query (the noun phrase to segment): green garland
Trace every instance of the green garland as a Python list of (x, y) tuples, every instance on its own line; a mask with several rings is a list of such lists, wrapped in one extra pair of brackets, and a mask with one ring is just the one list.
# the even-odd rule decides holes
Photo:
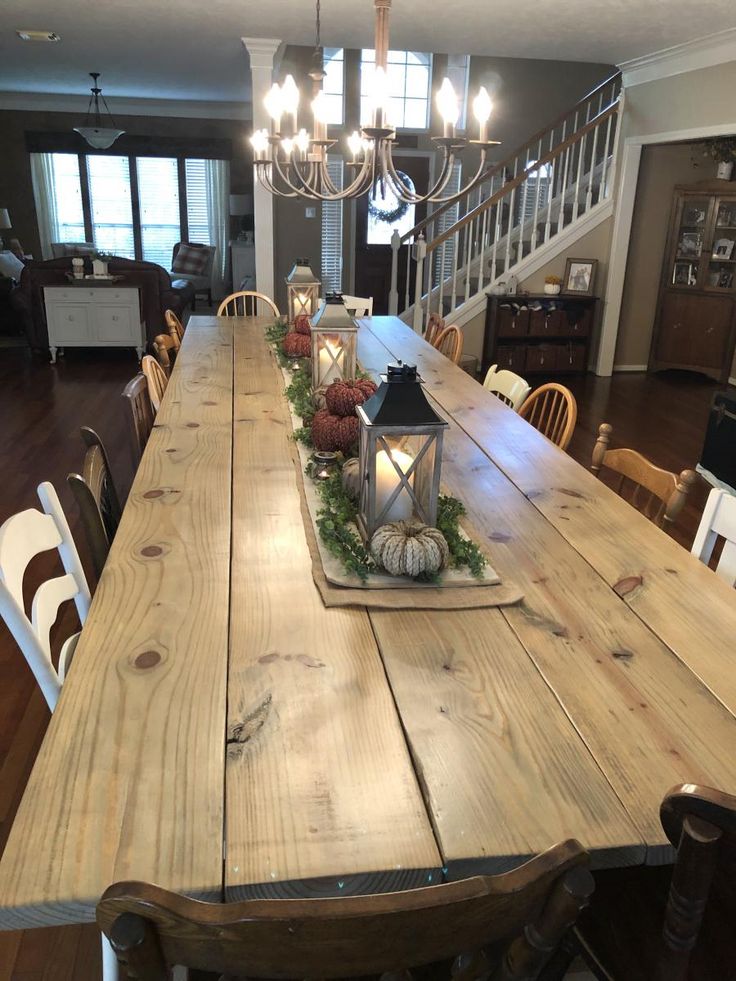
[[(349, 527), (356, 522), (358, 511), (357, 503), (343, 487), (341, 469), (326, 479), (315, 482), (322, 505), (317, 513), (316, 520), (321, 539), (330, 553), (339, 559), (346, 571), (355, 575), (364, 583), (370, 574), (380, 570), (360, 536)], [(447, 495), (440, 495), (438, 501), (437, 526), (447, 540), (452, 568), (467, 567), (475, 578), (481, 578), (487, 561), (478, 546), (460, 533), (460, 519), (467, 513), (462, 501)], [(295, 414), (302, 418), (304, 425), (294, 431), (294, 439), (308, 447), (312, 447), (311, 422), (316, 409), (308, 359), (304, 359), (292, 373), (292, 378), (285, 392)], [(266, 330), (266, 338), (273, 347), (280, 364), (286, 368), (295, 362), (283, 354), (281, 344), (288, 330), (287, 325), (277, 321)], [(310, 458), (304, 473), (314, 479), (314, 460)], [(421, 575), (416, 580), (436, 582), (439, 577)], [(361, 371), (359, 377), (370, 377)]]
[[(384, 210), (378, 207), (376, 203), (376, 198), (378, 187), (377, 181), (368, 200), (368, 212), (375, 220), (390, 224), (400, 221), (406, 214), (410, 203), (397, 199), (396, 207), (390, 210)], [(406, 174), (401, 171), (397, 171), (397, 175), (404, 186), (409, 192), (414, 190), (412, 183)]]

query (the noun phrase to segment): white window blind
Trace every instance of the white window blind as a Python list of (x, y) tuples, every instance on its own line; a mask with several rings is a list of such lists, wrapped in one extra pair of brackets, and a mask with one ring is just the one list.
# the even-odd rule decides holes
[(188, 237), (189, 242), (208, 245), (213, 244), (210, 239), (210, 222), (208, 201), (207, 172), (206, 160), (202, 159), (186, 159), (185, 164), (185, 172), (187, 207)]
[[(323, 295), (329, 292), (342, 292), (343, 244), (343, 201), (324, 201), (322, 205), (322, 247), (321, 274)], [(342, 189), (343, 183), (343, 158), (334, 156), (328, 158), (328, 174), (337, 188)]]
[[(434, 271), (434, 282), (448, 279), (452, 274), (454, 257), (456, 244), (455, 237), (450, 237), (444, 244), (435, 250)], [(441, 215), (437, 218), (432, 236), (437, 237), (452, 227), (459, 220), (459, 202), (450, 207)], [(461, 184), (461, 163), (456, 161), (447, 185), (443, 192), (443, 197), (451, 196), (459, 191)]]
[[(431, 63), (431, 54), (413, 51), (389, 51), (387, 65), (389, 104), (388, 111), (389, 123), (398, 128), (427, 130), (429, 122), (429, 110)], [(361, 56), (361, 91), (360, 120), (362, 125), (369, 125), (372, 119), (371, 95), (375, 62), (375, 50), (364, 49)]]
[(53, 191), (56, 213), (58, 242), (80, 242), (85, 240), (85, 229), (78, 156), (70, 153), (51, 153), (53, 181)]
[(180, 239), (180, 227), (178, 167), (176, 158), (139, 157), (136, 161), (138, 186), (142, 255), (143, 260), (154, 262), (168, 270), (171, 266), (173, 247)]
[(135, 258), (135, 247), (131, 200), (130, 175), (128, 157), (90, 154), (87, 159), (91, 213), (94, 243), (99, 250), (128, 258)]
[[(547, 203), (549, 193), (551, 173), (551, 168), (549, 164), (543, 164), (537, 170), (530, 173), (526, 182), (526, 191), (523, 185), (516, 191), (517, 209), (517, 222), (521, 224), (533, 220), (536, 207), (537, 217), (541, 214)], [(527, 161), (527, 168), (534, 166), (536, 161)]]

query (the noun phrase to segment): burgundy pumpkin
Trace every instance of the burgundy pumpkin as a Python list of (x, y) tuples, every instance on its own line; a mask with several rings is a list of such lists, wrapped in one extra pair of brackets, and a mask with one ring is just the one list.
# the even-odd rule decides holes
[(341, 417), (330, 413), (326, 408), (316, 411), (312, 423), (312, 441), (315, 449), (322, 451), (337, 451), (348, 454), (357, 443), (359, 435), (359, 421), (356, 416)]
[(311, 356), (311, 338), (307, 335), (295, 332), (291, 332), (286, 334), (282, 342), (282, 350), (287, 357), (304, 358)]
[(375, 393), (377, 387), (374, 382), (367, 379), (362, 379), (354, 381), (335, 381), (326, 389), (325, 396), (327, 409), (333, 414), (344, 417), (354, 416), (356, 407), (362, 404)]
[(305, 314), (300, 314), (295, 318), (294, 328), (295, 332), (301, 334), (310, 336), (311, 332), (311, 324), (309, 316)]

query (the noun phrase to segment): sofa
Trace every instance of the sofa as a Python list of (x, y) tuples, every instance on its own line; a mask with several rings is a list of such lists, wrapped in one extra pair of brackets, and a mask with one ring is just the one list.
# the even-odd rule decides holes
[[(171, 309), (180, 317), (193, 298), (194, 288), (184, 280), (172, 281), (168, 273), (155, 263), (116, 257), (108, 261), (109, 274), (124, 276), (123, 286), (140, 288), (142, 318), (145, 324), (147, 341), (151, 342), (156, 335), (167, 332), (164, 316), (166, 310)], [(24, 329), (31, 347), (37, 349), (48, 347), (48, 339), (43, 292), (43, 287), (68, 285), (67, 275), (72, 273), (72, 257), (28, 262), (22, 273), (19, 287), (12, 293), (11, 300), (22, 319)]]

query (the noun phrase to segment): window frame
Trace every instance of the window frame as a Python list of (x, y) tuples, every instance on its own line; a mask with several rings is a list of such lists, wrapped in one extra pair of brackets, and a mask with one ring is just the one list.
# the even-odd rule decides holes
[[(406, 113), (406, 68), (410, 66), (407, 57), (412, 54), (427, 58), (426, 65), (428, 75), (426, 101), (426, 123), (424, 127), (414, 127), (396, 126), (396, 132), (411, 134), (426, 134), (431, 130), (432, 110), (432, 89), (434, 66), (434, 53), (411, 50), (406, 50), (402, 52), (405, 56), (404, 63), (392, 62), (396, 64), (402, 64), (404, 69), (404, 93), (402, 100), (404, 117)], [(364, 64), (375, 65), (375, 49), (360, 49), (358, 88), (358, 118), (361, 128), (369, 124), (362, 121), (362, 73)], [(363, 57), (367, 51), (373, 53), (373, 58), (366, 62)], [(422, 101), (409, 96), (409, 101)], [(389, 51), (389, 65), (393, 64), (390, 60), (391, 51)]]
[[(112, 155), (126, 158), (128, 163), (132, 213), (134, 248), (135, 261), (154, 261), (144, 259), (143, 255), (139, 188), (138, 187), (138, 158), (160, 158), (175, 159), (177, 163), (177, 178), (179, 201), (179, 214), (180, 242), (189, 242), (188, 202), (186, 178), (186, 160), (209, 159), (187, 154), (131, 153), (112, 154), (107, 152), (100, 153), (75, 151), (78, 162), (79, 176), (84, 222), (85, 241), (95, 242), (93, 225), (89, 178), (88, 158), (94, 156), (108, 156)], [(63, 150), (50, 150), (49, 153), (70, 153)], [(169, 261), (164, 268), (171, 266)]]

